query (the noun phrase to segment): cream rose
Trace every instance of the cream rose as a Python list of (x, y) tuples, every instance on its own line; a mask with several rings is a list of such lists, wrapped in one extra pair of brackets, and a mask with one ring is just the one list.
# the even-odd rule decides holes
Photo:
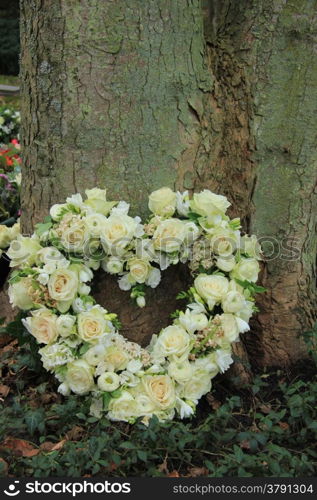
[(109, 257), (111, 258), (102, 261), (102, 268), (107, 272), (111, 274), (117, 274), (122, 272), (123, 270), (123, 265), (124, 263), (117, 257)]
[(182, 326), (178, 325), (171, 325), (162, 330), (158, 337), (155, 345), (153, 351), (154, 357), (157, 353), (157, 355), (166, 357), (174, 355), (180, 356), (190, 349), (190, 345), (191, 337)]
[(194, 194), (190, 204), (192, 211), (200, 215), (205, 216), (213, 215), (224, 214), (229, 206), (231, 205), (225, 196), (215, 194), (210, 191), (205, 189), (202, 192)]
[(93, 373), (92, 369), (86, 361), (82, 360), (77, 360), (67, 365), (66, 382), (69, 387), (75, 394), (82, 395), (86, 394), (91, 391), (94, 386), (94, 381), (92, 373)]
[(124, 370), (127, 366), (130, 360), (127, 354), (123, 349), (119, 347), (114, 345), (109, 347), (105, 350), (104, 360), (107, 367), (109, 371), (117, 371)]
[(51, 218), (55, 221), (59, 221), (67, 210), (67, 205), (66, 203), (64, 204), (54, 204), (50, 209), (50, 214)]
[(33, 305), (33, 301), (29, 294), (29, 290), (31, 286), (31, 282), (30, 278), (21, 278), (20, 280), (14, 283), (10, 284), (8, 292), (10, 301), (13, 307), (17, 307), (23, 310), (27, 310), (31, 309)]
[(97, 384), (100, 390), (110, 392), (114, 391), (119, 387), (120, 383), (120, 379), (118, 375), (116, 373), (112, 372), (105, 372), (101, 375), (100, 375), (97, 381)]
[(261, 259), (261, 247), (255, 235), (250, 236), (244, 235), (241, 239), (241, 245), (240, 247), (242, 252), (246, 254), (250, 257), (258, 259)]
[(85, 312), (81, 312), (78, 316), (77, 320), (78, 328), (78, 334), (84, 341), (89, 342), (97, 340), (105, 334), (107, 329), (107, 322), (105, 318), (105, 314), (101, 310), (97, 308), (93, 308), (90, 310)]
[(109, 404), (108, 410), (109, 410), (108, 416), (111, 420), (116, 421), (131, 421), (134, 417), (138, 415), (138, 406), (136, 401), (132, 395), (127, 391), (123, 391), (119, 398), (112, 398)]
[(196, 402), (205, 394), (211, 390), (211, 373), (207, 372), (202, 369), (198, 369), (193, 372), (191, 379), (189, 380), (178, 389), (179, 394), (180, 392), (180, 397)]
[(173, 382), (171, 378), (167, 375), (147, 375), (142, 378), (142, 382), (143, 386), (145, 392), (158, 409), (165, 410), (172, 407), (175, 403), (175, 390)]
[(78, 273), (74, 271), (69, 268), (65, 269), (58, 269), (52, 273), (49, 279), (48, 284), (48, 290), (51, 298), (59, 302), (66, 302), (71, 301), (75, 298), (78, 288), (79, 284)]
[(147, 279), (148, 278), (151, 267), (148, 261), (136, 258), (132, 258), (127, 262), (127, 266), (130, 272), (130, 275), (135, 282), (140, 283), (144, 283)]
[(259, 264), (257, 260), (252, 258), (248, 258), (246, 259), (242, 258), (236, 265), (231, 272), (230, 277), (238, 279), (242, 281), (246, 280), (252, 282), (256, 282), (257, 280), (260, 269)]
[(176, 205), (176, 195), (169, 187), (164, 187), (151, 193), (149, 197), (149, 204), (148, 204), (150, 211), (156, 215), (169, 217), (173, 215), (175, 211)]
[(215, 306), (215, 304), (219, 303), (226, 294), (228, 290), (229, 284), (228, 279), (222, 276), (218, 275), (209, 275), (201, 274), (194, 280), (194, 285), (198, 294), (206, 301), (210, 310)]
[(127, 215), (123, 214), (119, 215), (111, 215), (107, 220), (104, 226), (102, 234), (102, 242), (106, 248), (109, 253), (121, 251), (128, 245), (133, 237), (137, 227), (137, 223), (134, 219)]
[(60, 239), (62, 245), (67, 251), (76, 252), (76, 251), (81, 252), (84, 248), (85, 244), (88, 242), (89, 234), (86, 226), (84, 221), (78, 218), (71, 223), (70, 227), (63, 229)]
[(32, 316), (22, 320), (24, 325), (27, 329), (36, 339), (40, 343), (48, 344), (54, 342), (57, 338), (58, 334), (56, 324), (57, 316), (49, 310), (45, 308), (43, 308), (32, 312)]
[(191, 334), (198, 330), (202, 330), (207, 327), (208, 323), (208, 319), (206, 315), (202, 313), (196, 313), (188, 309), (186, 309), (185, 313), (181, 312), (178, 319), (179, 323)]
[(153, 242), (155, 250), (163, 251), (168, 253), (175, 252), (179, 250), (187, 234), (186, 225), (182, 220), (170, 218), (160, 222), (154, 233), (153, 238)]
[(36, 255), (38, 251), (42, 248), (36, 236), (31, 237), (31, 238), (18, 235), (16, 240), (12, 241), (8, 250), (7, 254), (11, 260), (10, 267), (20, 266), (22, 264), (31, 266), (35, 263), (36, 259)]

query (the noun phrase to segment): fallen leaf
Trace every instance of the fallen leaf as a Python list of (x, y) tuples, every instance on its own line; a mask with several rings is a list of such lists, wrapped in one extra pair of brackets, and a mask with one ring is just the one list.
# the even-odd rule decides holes
[(44, 441), (46, 442), (43, 442), (40, 446), (41, 451), (45, 451), (47, 452), (51, 451), (54, 445), (54, 443), (49, 441)]
[(208, 404), (210, 405), (213, 410), (217, 410), (221, 405), (221, 402), (216, 399), (211, 393), (208, 393), (206, 397)]
[(162, 464), (158, 465), (157, 469), (159, 472), (163, 472), (167, 474), (169, 473), (169, 471), (167, 465), (167, 456), (166, 456)]
[(290, 426), (289, 425), (287, 422), (283, 422), (282, 421), (278, 422), (279, 427), (283, 430), (285, 430), (289, 429)]
[(172, 471), (166, 475), (168, 476), (166, 477), (180, 477), (179, 473), (177, 472), (179, 471), (174, 470)]
[(66, 439), (74, 441), (76, 441), (80, 440), (85, 433), (85, 429), (79, 426), (75, 425), (71, 430), (67, 432), (66, 437)]
[(12, 453), (18, 456), (31, 457), (36, 455), (40, 452), (40, 448), (35, 448), (33, 444), (21, 439), (17, 439), (12, 437), (7, 437), (3, 442), (0, 447), (7, 449), (12, 450)]
[(1, 383), (0, 388), (0, 396), (5, 398), (9, 393), (10, 389), (10, 387), (6, 385), (2, 385)]
[(271, 405), (267, 404), (269, 405), (264, 404), (260, 404), (259, 407), (260, 411), (265, 414), (269, 414), (270, 413), (272, 408), (271, 409)]
[(189, 475), (191, 477), (197, 477), (204, 476), (208, 475), (208, 469), (205, 467), (193, 467), (188, 469)]
[(51, 450), (52, 451), (58, 451), (63, 448), (64, 445), (67, 440), (65, 439), (62, 440), (54, 445)]

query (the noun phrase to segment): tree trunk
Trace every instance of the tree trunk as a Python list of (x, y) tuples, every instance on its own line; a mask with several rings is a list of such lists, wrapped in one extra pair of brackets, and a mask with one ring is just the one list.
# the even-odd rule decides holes
[[(262, 310), (254, 324), (254, 332), (246, 337), (245, 344), (254, 362), (263, 365), (289, 364), (305, 353), (297, 336), (313, 322), (314, 261), (313, 248), (316, 240), (313, 234), (314, 217), (312, 205), (314, 170), (317, 154), (314, 142), (317, 119), (315, 108), (317, 68), (314, 56), (316, 31), (316, 3), (308, 0), (242, 0), (238, 2), (227, 0), (132, 0), (128, 3), (122, 0), (21, 0), (22, 97), (23, 187), (23, 230), (30, 233), (34, 223), (43, 218), (51, 204), (64, 200), (67, 195), (97, 185), (108, 188), (109, 198), (131, 201), (133, 214), (146, 215), (147, 196), (152, 190), (164, 185), (177, 189), (197, 190), (208, 188), (227, 195), (233, 204), (232, 212), (241, 217), (246, 230), (278, 241), (284, 251), (264, 264), (263, 281), (268, 290), (260, 305)], [(171, 310), (175, 309), (175, 294), (188, 285), (188, 274), (181, 266), (167, 271), (160, 289), (153, 293), (152, 302), (144, 311), (135, 310), (125, 292), (107, 293), (112, 278), (99, 275), (94, 297), (123, 318), (124, 333), (129, 337), (146, 343), (150, 336), (168, 323)], [(291, 252), (285, 247), (287, 238), (292, 238), (298, 247), (297, 260), (289, 260)]]

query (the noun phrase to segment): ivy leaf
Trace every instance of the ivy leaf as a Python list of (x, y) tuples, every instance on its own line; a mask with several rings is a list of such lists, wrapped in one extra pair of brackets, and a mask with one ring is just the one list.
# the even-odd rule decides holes
[(25, 421), (27, 426), (30, 433), (30, 434), (34, 434), (37, 429), (40, 433), (45, 431), (45, 416), (44, 412), (42, 408), (37, 408), (39, 409), (28, 411), (25, 416)]

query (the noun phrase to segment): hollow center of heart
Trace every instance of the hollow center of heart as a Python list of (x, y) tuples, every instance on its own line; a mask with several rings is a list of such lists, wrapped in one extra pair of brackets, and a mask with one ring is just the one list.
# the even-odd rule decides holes
[(157, 288), (153, 289), (146, 287), (146, 306), (142, 309), (137, 306), (134, 300), (130, 299), (130, 292), (120, 290), (117, 276), (109, 275), (102, 271), (96, 271), (92, 286), (92, 294), (97, 302), (111, 313), (116, 313), (122, 325), (121, 334), (131, 341), (137, 342), (143, 347), (148, 345), (153, 334), (157, 334), (163, 328), (172, 323), (171, 314), (177, 309), (184, 309), (187, 302), (176, 299), (177, 294), (181, 291), (188, 289), (192, 281), (188, 267), (182, 263), (174, 266), (170, 266), (167, 270), (162, 271), (162, 279)]

